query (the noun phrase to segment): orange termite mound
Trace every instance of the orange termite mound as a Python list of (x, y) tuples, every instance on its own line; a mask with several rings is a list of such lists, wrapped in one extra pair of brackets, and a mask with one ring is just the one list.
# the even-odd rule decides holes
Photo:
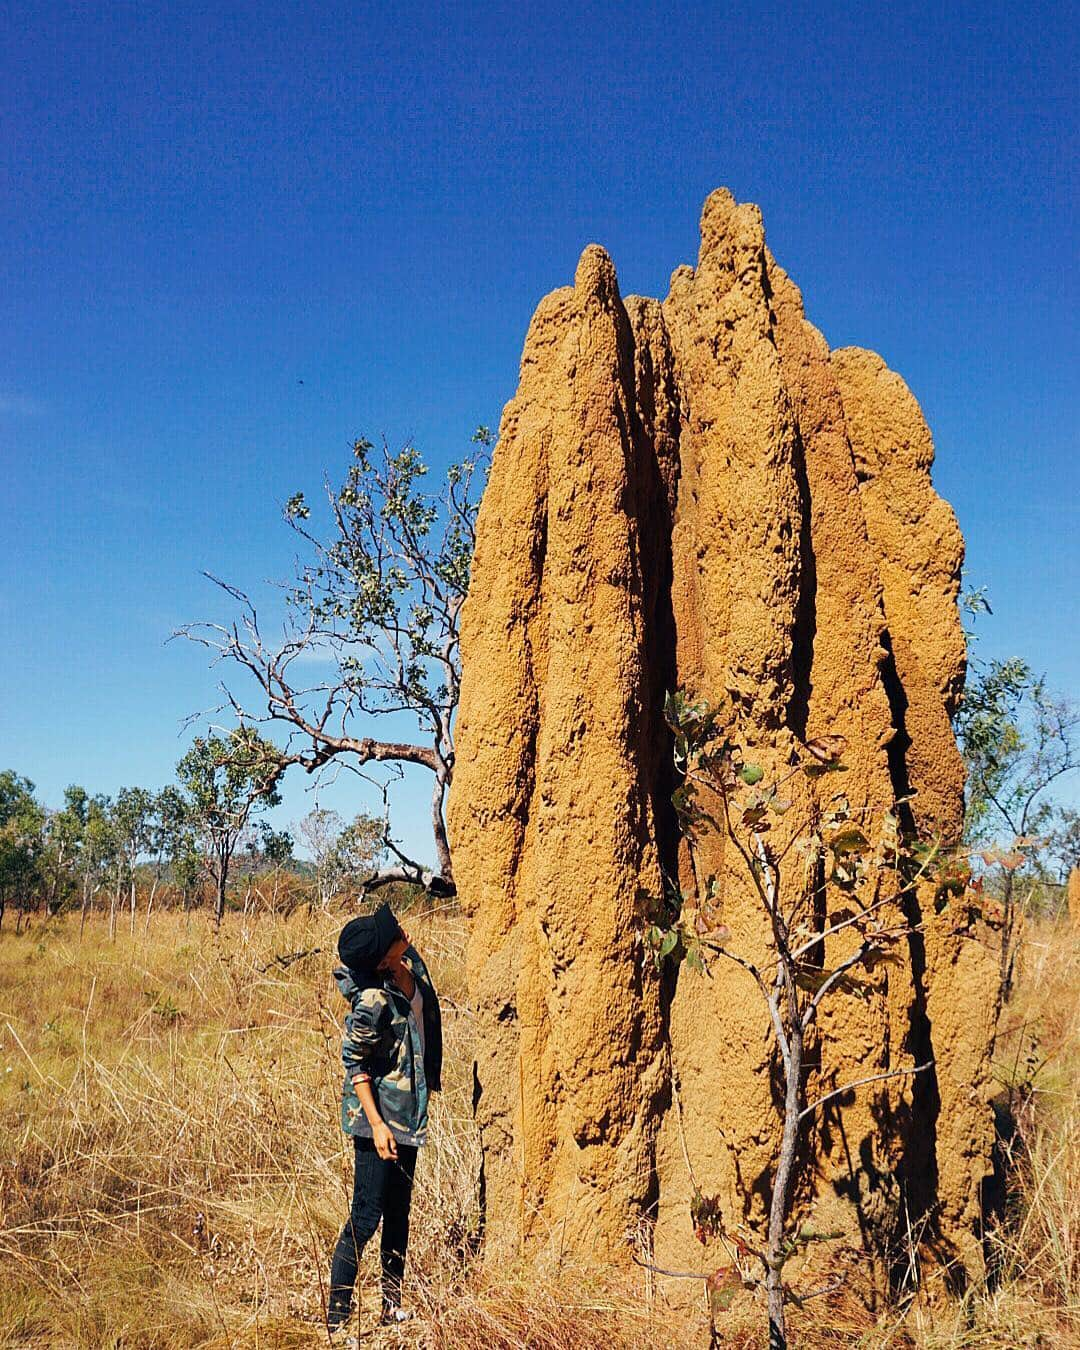
[[(799, 742), (827, 732), (846, 736), (844, 790), (856, 810), (877, 811), (900, 799), (924, 833), (955, 840), (962, 817), (963, 769), (949, 721), (964, 680), (964, 643), (956, 606), (963, 544), (953, 513), (931, 488), (932, 439), (912, 393), (872, 352), (833, 351), (805, 318), (801, 294), (767, 251), (759, 209), (717, 190), (703, 207), (699, 264), (675, 271), (666, 301), (621, 296), (611, 259), (596, 245), (583, 252), (574, 283), (541, 301), (526, 336), (518, 392), (506, 407), (478, 522), (471, 583), (461, 622), (463, 670), (450, 824), (457, 886), (470, 919), (469, 980), (479, 1022), (474, 1101), (483, 1145), (488, 1247), (624, 1263), (643, 1241), (659, 1266), (703, 1271), (727, 1258), (703, 1251), (691, 1229), (692, 1190), (720, 1198), (726, 1225), (761, 1231), (779, 1132), (765, 1008), (744, 970), (720, 961), (707, 978), (687, 969), (655, 971), (642, 942), (647, 906), (667, 875), (687, 875), (670, 800), (673, 775), (662, 698), (676, 686), (727, 709), (742, 741), (768, 764), (789, 763)], [(870, 1083), (838, 1099), (807, 1129), (797, 1212), (846, 1238), (812, 1248), (815, 1273), (864, 1251), (884, 1270), (914, 1232), (954, 1278), (981, 1268), (980, 1195), (991, 1165), (992, 1121), (986, 1091), (996, 963), (923, 884), (905, 901), (907, 920), (920, 926), (898, 963), (878, 972), (869, 998), (831, 1000), (820, 1022), (809, 1096), (916, 1061), (934, 1060), (933, 1072)], [(764, 952), (764, 918), (719, 848), (715, 860), (733, 949)]]

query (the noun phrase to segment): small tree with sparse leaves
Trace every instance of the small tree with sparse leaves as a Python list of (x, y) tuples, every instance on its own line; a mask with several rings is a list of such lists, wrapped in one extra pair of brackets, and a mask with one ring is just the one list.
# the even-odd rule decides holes
[(1050, 791), (1080, 769), (1080, 710), (1066, 699), (1052, 693), (1026, 662), (1013, 660), (978, 662), (957, 710), (955, 727), (967, 770), (965, 834), (973, 864), (980, 869), (978, 884), (991, 883), (1001, 934), (998, 1001), (1002, 1005), (1011, 997), (1022, 941), (1024, 916), (1048, 887), (1065, 879), (1048, 873), (1047, 860), (1069, 859), (1069, 812), (1053, 800)]
[[(932, 1062), (897, 1067), (843, 1084), (808, 1101), (806, 1045), (823, 1004), (830, 998), (867, 996), (875, 986), (878, 967), (899, 960), (897, 949), (913, 933), (900, 908), (904, 892), (944, 865), (944, 854), (935, 844), (903, 838), (895, 802), (881, 803), (872, 822), (870, 810), (855, 810), (840, 789), (825, 801), (823, 792), (791, 791), (792, 779), (821, 779), (842, 769), (843, 738), (831, 735), (807, 742), (790, 763), (772, 778), (722, 731), (718, 711), (679, 692), (666, 698), (665, 715), (673, 740), (678, 785), (672, 798), (693, 872), (693, 889), (686, 893), (671, 879), (644, 936), (655, 962), (679, 961), (707, 976), (714, 961), (728, 961), (742, 969), (762, 999), (763, 1020), (782, 1071), (781, 1140), (774, 1164), (765, 1239), (726, 1225), (719, 1200), (694, 1191), (692, 1219), (700, 1237), (720, 1236), (736, 1263), (708, 1277), (715, 1343), (721, 1344), (714, 1315), (743, 1281), (765, 1287), (771, 1347), (787, 1345), (785, 1303), (791, 1298), (803, 1303), (836, 1287), (795, 1293), (785, 1283), (784, 1268), (791, 1257), (811, 1244), (835, 1236), (790, 1224), (800, 1131), (824, 1104), (865, 1084), (927, 1072)], [(755, 959), (736, 948), (722, 917), (722, 887), (717, 877), (701, 875), (700, 845), (709, 836), (720, 836), (748, 881), (766, 922), (767, 957)], [(827, 959), (830, 940), (842, 934), (856, 943), (830, 965)], [(819, 918), (827, 889), (844, 896), (844, 906), (825, 919)]]

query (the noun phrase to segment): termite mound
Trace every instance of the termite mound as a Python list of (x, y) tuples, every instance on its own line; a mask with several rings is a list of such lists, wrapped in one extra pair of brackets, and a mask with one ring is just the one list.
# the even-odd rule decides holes
[[(800, 742), (826, 733), (845, 736), (846, 794), (857, 810), (898, 802), (922, 833), (953, 842), (962, 822), (963, 769), (950, 723), (964, 680), (965, 647), (956, 605), (964, 543), (952, 511), (931, 487), (932, 439), (914, 396), (876, 354), (853, 348), (833, 352), (805, 316), (800, 292), (767, 251), (760, 212), (719, 189), (704, 204), (698, 265), (676, 269), (665, 301), (621, 296), (613, 263), (599, 246), (584, 249), (573, 284), (542, 299), (527, 332), (517, 393), (506, 406), (479, 517), (471, 583), (461, 622), (463, 672), (449, 821), (456, 879), (470, 921), (469, 982), (479, 1022), (474, 1101), (483, 1147), (488, 1249), (628, 1262), (636, 1239), (664, 1266), (705, 1268), (689, 1219), (692, 1184), (721, 1201), (726, 1223), (761, 1228), (780, 1125), (762, 1006), (743, 971), (720, 962), (708, 976), (654, 969), (641, 941), (647, 911), (666, 874), (686, 872), (669, 797), (674, 783), (662, 699), (677, 686), (726, 709), (760, 757), (782, 764)], [(811, 1096), (902, 1063), (934, 1059), (933, 1073), (872, 1083), (837, 1099), (807, 1131), (798, 1209), (847, 1237), (814, 1255), (818, 1271), (859, 1249), (886, 1267), (913, 1231), (953, 1280), (981, 1269), (980, 1197), (991, 1167), (992, 1121), (986, 1098), (995, 960), (922, 884), (905, 901), (915, 934), (866, 999), (831, 1001), (818, 1029)], [(725, 921), (745, 949), (762, 944), (761, 916), (718, 848)]]

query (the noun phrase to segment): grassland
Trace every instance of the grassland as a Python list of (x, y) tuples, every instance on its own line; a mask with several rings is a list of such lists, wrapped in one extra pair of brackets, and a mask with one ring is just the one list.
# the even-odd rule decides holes
[[(163, 912), (110, 940), (105, 921), (53, 920), (0, 936), (0, 1347), (301, 1347), (327, 1344), (322, 1325), (327, 1257), (348, 1207), (351, 1156), (337, 1123), (341, 1001), (329, 977), (339, 917), (304, 912), (289, 917), (230, 915), (218, 935), (202, 916)], [(1000, 1277), (994, 1289), (975, 1288), (957, 1305), (929, 1308), (918, 1299), (872, 1326), (850, 1318), (842, 1331), (826, 1309), (795, 1317), (795, 1345), (1062, 1347), (1080, 1338), (1080, 955), (1074, 935), (1060, 927), (1030, 934), (1022, 988), (1010, 1009), (997, 1064), (1002, 1084), (1012, 1084), (1022, 1124), (1007, 1219), (993, 1240)], [(486, 1271), (469, 1256), (475, 1226), (478, 1146), (471, 1124), (470, 1020), (463, 990), (464, 928), (458, 915), (435, 912), (409, 920), (446, 999), (447, 1089), (433, 1104), (432, 1142), (421, 1154), (407, 1290), (419, 1316), (406, 1333), (372, 1328), (377, 1254), (364, 1254), (359, 1325), (365, 1346), (423, 1345), (434, 1350), (691, 1345), (701, 1335), (704, 1312), (668, 1308), (662, 1292), (612, 1272), (566, 1269), (543, 1283), (523, 1270)], [(759, 1325), (727, 1327), (725, 1344), (758, 1344)], [(323, 950), (283, 966), (273, 958), (314, 948)]]

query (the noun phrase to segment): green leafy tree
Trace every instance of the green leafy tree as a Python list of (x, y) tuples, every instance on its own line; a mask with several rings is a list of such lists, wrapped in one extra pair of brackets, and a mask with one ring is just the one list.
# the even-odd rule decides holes
[(284, 874), (295, 866), (294, 856), (295, 840), (290, 829), (274, 830), (268, 821), (262, 819), (258, 824), (257, 848), (260, 855), (263, 867), (269, 871), (272, 881), (271, 909), (276, 912), (278, 908), (280, 886)]
[(181, 892), (184, 910), (188, 911), (199, 902), (199, 894), (206, 872), (203, 860), (198, 848), (194, 833), (189, 833), (177, 839), (170, 860), (170, 871), (175, 884)]
[(79, 858), (85, 821), (65, 795), (65, 806), (61, 809), (47, 812), (45, 827), (45, 851), (43, 860), (45, 901), (47, 913), (58, 914), (78, 887)]
[(314, 874), (314, 898), (322, 909), (328, 908), (345, 882), (338, 845), (344, 825), (343, 819), (336, 811), (316, 807), (301, 820), (298, 827), (298, 834), (311, 855)]
[(136, 913), (136, 867), (139, 859), (153, 847), (156, 804), (154, 794), (144, 788), (120, 788), (111, 804), (110, 817), (114, 843), (114, 881), (113, 902), (110, 913), (110, 934), (115, 931), (115, 917), (122, 889), (126, 887), (129, 891), (130, 925), (133, 933)]
[(1044, 677), (1036, 677), (1027, 663), (1015, 658), (1005, 661), (994, 660), (979, 666), (965, 689), (954, 723), (968, 772), (965, 806), (965, 835), (971, 845), (1002, 842), (1003, 836), (1037, 834), (1051, 823), (1055, 808), (1049, 792), (1060, 780), (1080, 767), (1080, 715), (1069, 701), (1049, 691)]
[(168, 784), (152, 797), (146, 824), (145, 854), (148, 861), (150, 884), (146, 907), (146, 926), (148, 926), (155, 899), (160, 886), (178, 853), (182, 852), (185, 842), (194, 852), (194, 842), (189, 820), (188, 806), (182, 792), (175, 784)]
[(1053, 871), (1054, 878), (1059, 885), (1065, 884), (1071, 871), (1080, 867), (1080, 812), (1074, 808), (1058, 806), (1055, 810), (1052, 827), (1049, 832), (1047, 850)]
[(314, 872), (317, 901), (322, 908), (327, 909), (346, 886), (355, 885), (364, 890), (383, 852), (383, 821), (366, 813), (360, 813), (347, 826), (338, 812), (317, 807), (300, 822), (299, 833), (311, 854)]
[(272, 868), (280, 868), (286, 866), (293, 861), (295, 841), (290, 829), (274, 830), (266, 820), (259, 821), (258, 850), (266, 865)]
[[(281, 642), (264, 640), (254, 604), (243, 590), (218, 582), (241, 608), (240, 619), (230, 625), (194, 624), (179, 631), (233, 661), (253, 678), (263, 708), (257, 710), (228, 688), (223, 691), (241, 723), (269, 723), (283, 729), (288, 740), (279, 762), (279, 774), (295, 765), (315, 775), (334, 762), (366, 776), (373, 766), (417, 765), (432, 775), (431, 824), (437, 865), (434, 870), (392, 845), (392, 858), (365, 880), (368, 889), (396, 881), (416, 882), (441, 893), (453, 893), (453, 869), (443, 814), (454, 765), (453, 724), (460, 688), (459, 613), (467, 591), (480, 489), (492, 435), (482, 427), (474, 435), (475, 452), (450, 468), (437, 495), (423, 491), (428, 469), (413, 445), (394, 452), (361, 439), (354, 443), (352, 464), (341, 486), (326, 488), (331, 525), (326, 538), (314, 530), (310, 508), (302, 492), (289, 499), (284, 514), (309, 551), (286, 595), (288, 615)], [(416, 740), (388, 739), (369, 733), (381, 720), (411, 717), (420, 733)], [(329, 670), (327, 677), (304, 683), (302, 673), (320, 668)]]
[(64, 792), (63, 827), (66, 836), (72, 840), (75, 850), (74, 868), (81, 891), (80, 938), (85, 927), (87, 917), (92, 912), (94, 897), (104, 884), (113, 867), (116, 851), (116, 841), (111, 818), (111, 801), (106, 795), (89, 793), (80, 785), (69, 785)]
[(9, 900), (18, 899), (23, 909), (27, 908), (33, 889), (42, 882), (41, 866), (44, 849), (46, 813), (34, 795), (34, 783), (10, 770), (0, 772), (0, 926)]
[(254, 812), (277, 805), (281, 801), (276, 786), (280, 773), (278, 748), (258, 735), (252, 728), (242, 726), (223, 736), (198, 737), (177, 766), (177, 777), (185, 795), (188, 819), (194, 833), (201, 838), (203, 862), (215, 888), (215, 921), (219, 926), (224, 914), (230, 865)]
[(358, 884), (361, 890), (365, 889), (377, 871), (380, 862), (386, 851), (386, 822), (368, 813), (359, 813), (342, 831), (337, 842), (337, 854), (343, 875), (353, 884)]
[(1016, 659), (976, 664), (956, 714), (955, 727), (967, 768), (965, 835), (974, 859), (981, 862), (994, 882), (1001, 907), (1000, 1001), (1010, 998), (1021, 944), (1023, 914), (1040, 891), (1055, 844), (1068, 856), (1069, 822), (1052, 795), (1054, 790), (1080, 767), (1080, 713), (1069, 701), (1052, 693), (1024, 661)]

